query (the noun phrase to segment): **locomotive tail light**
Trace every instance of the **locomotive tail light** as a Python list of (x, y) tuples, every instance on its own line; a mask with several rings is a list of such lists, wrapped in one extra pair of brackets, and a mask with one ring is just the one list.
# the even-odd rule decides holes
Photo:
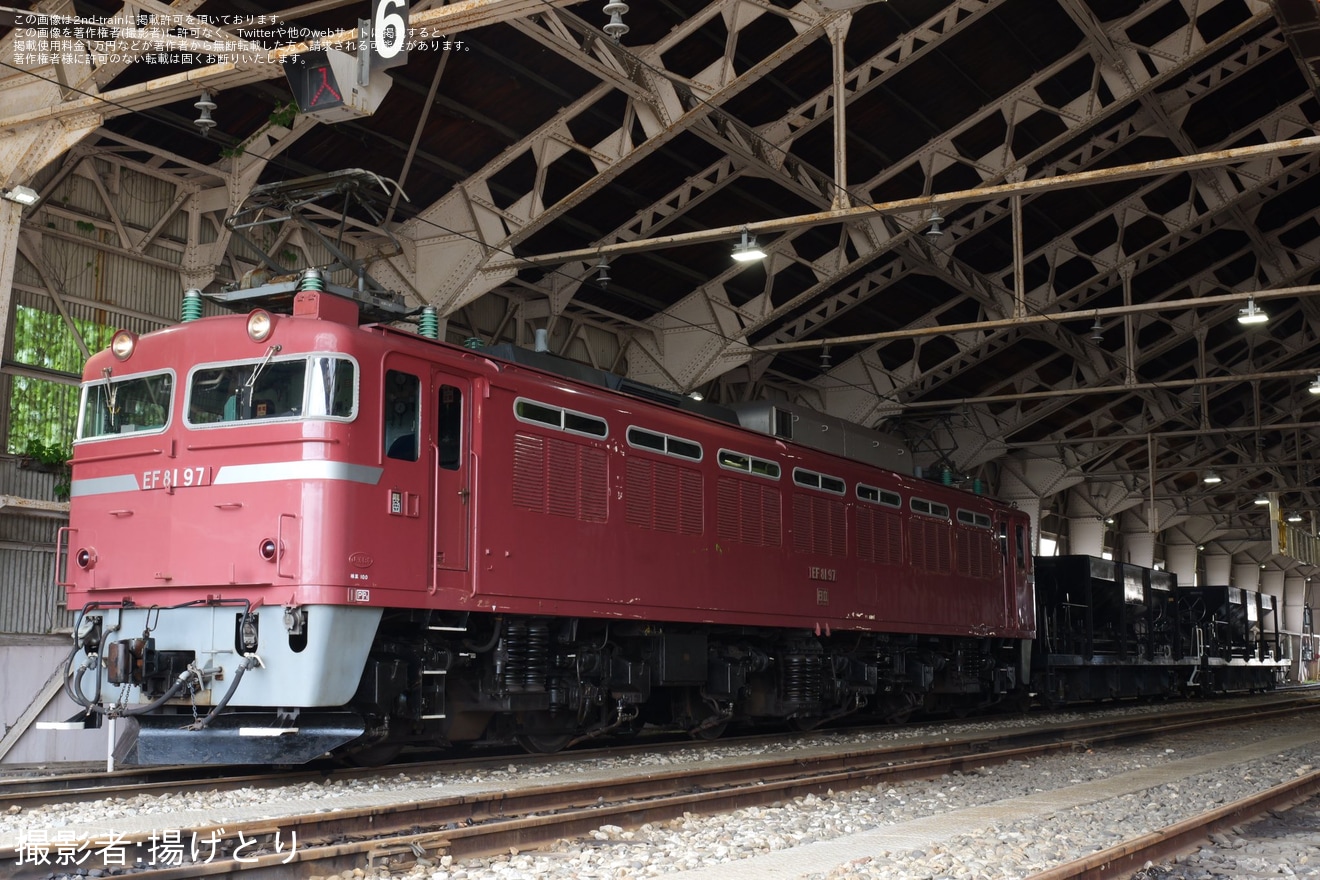
[(256, 309), (249, 313), (247, 320), (247, 332), (250, 339), (254, 342), (263, 342), (270, 337), (273, 330), (274, 318), (271, 313), (263, 309)]
[(277, 556), (278, 546), (274, 539), (267, 538), (261, 541), (259, 548), (259, 552), (262, 558), (269, 562), (273, 562)]
[(98, 557), (95, 550), (91, 548), (80, 548), (75, 555), (75, 562), (81, 569), (88, 570), (94, 568)]
[(121, 361), (127, 360), (134, 352), (138, 336), (130, 331), (121, 329), (114, 334), (111, 341), (110, 348), (115, 357)]

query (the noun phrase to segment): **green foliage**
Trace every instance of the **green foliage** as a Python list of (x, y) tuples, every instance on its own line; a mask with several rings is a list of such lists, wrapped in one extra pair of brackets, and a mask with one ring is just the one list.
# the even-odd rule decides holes
[(278, 104), (269, 117), (269, 123), (274, 126), (278, 126), (286, 128), (291, 128), (297, 115), (298, 110), (296, 103), (292, 102)]
[[(79, 395), (77, 385), (28, 376), (16, 375), (10, 379), (10, 415), (6, 449), (9, 454), (27, 456), (49, 464), (52, 450), (60, 450), (59, 463), (67, 460), (75, 432)], [(79, 376), (85, 359), (68, 325), (59, 314), (21, 305), (16, 308), (14, 330), (14, 359), (16, 363)], [(115, 328), (76, 318), (74, 322), (90, 350), (95, 351), (108, 345)]]
[(94, 223), (86, 221), (76, 221), (75, 225), (78, 230), (84, 232), (94, 232), (96, 228)]

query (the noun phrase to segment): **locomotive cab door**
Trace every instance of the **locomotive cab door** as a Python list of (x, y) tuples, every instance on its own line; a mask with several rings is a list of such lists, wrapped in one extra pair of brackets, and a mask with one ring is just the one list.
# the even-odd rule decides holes
[(471, 524), (471, 469), (470, 443), (471, 382), (467, 378), (435, 371), (429, 363), (396, 356), (387, 359), (384, 380), (382, 444), (385, 481), (390, 522), (389, 541), (392, 546), (427, 550), (394, 555), (388, 562), (400, 570), (400, 583), (434, 592), (437, 588), (462, 585), (451, 573), (468, 571), (468, 549)]
[(444, 571), (459, 572), (468, 570), (469, 537), (471, 526), (473, 457), (469, 453), (471, 438), (470, 419), (471, 407), (471, 382), (463, 378), (433, 371), (432, 384), (434, 442), (430, 453), (434, 475), (435, 585), (444, 586)]

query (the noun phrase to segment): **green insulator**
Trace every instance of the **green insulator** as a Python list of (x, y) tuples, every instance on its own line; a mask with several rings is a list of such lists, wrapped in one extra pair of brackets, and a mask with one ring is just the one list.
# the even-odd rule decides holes
[(464, 347), (471, 349), (479, 349), (484, 347), (484, 342), (480, 337), (472, 336), (465, 339), (463, 343)]
[(201, 291), (194, 288), (184, 292), (181, 310), (181, 317), (184, 322), (195, 320), (201, 318), (203, 314), (203, 303)]
[(305, 269), (299, 280), (298, 285), (298, 291), (325, 291), (325, 283), (320, 271), (314, 268)]
[(433, 306), (428, 306), (423, 308), (419, 322), (419, 334), (423, 337), (431, 339), (439, 339), (439, 322), (437, 309)]
[(973, 479), (973, 490), (974, 494), (979, 495), (983, 494), (984, 488), (983, 481), (979, 478)]
[(951, 468), (945, 467), (942, 471), (941, 477), (943, 485), (949, 486), (953, 484), (954, 473)]

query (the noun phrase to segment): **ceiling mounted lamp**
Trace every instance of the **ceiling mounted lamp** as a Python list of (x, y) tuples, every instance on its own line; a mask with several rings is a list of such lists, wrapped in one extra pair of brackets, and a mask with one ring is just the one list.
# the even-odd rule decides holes
[(763, 259), (768, 255), (757, 245), (755, 237), (749, 235), (747, 228), (743, 228), (740, 243), (733, 248), (732, 257), (737, 262), (750, 262)]
[(1240, 309), (1237, 320), (1241, 325), (1252, 325), (1263, 324), (1268, 321), (1268, 315), (1264, 310), (1257, 307), (1254, 302), (1254, 297), (1249, 296), (1248, 303), (1246, 307)]
[(1265, 494), (1260, 494), (1255, 498), (1253, 503), (1258, 506), (1266, 506), (1270, 504), (1269, 498)]
[(939, 238), (942, 234), (941, 224), (944, 220), (940, 213), (938, 208), (934, 208), (929, 218), (929, 227), (925, 233), (928, 238), (933, 240)]
[(1292, 511), (1286, 518), (1288, 522), (1293, 523), (1301, 522), (1303, 518), (1302, 514), (1297, 511)]
[(1315, 381), (1309, 386), (1308, 390), (1311, 394), (1320, 395), (1320, 375), (1318, 375)]
[(1222, 482), (1222, 478), (1212, 469), (1207, 471), (1202, 478), (1203, 482), (1210, 485), (1218, 484)]
[(29, 187), (21, 185), (17, 185), (11, 188), (3, 190), (3, 198), (7, 200), (23, 206), (30, 206), (35, 204), (40, 199), (39, 195), (36, 191)]

